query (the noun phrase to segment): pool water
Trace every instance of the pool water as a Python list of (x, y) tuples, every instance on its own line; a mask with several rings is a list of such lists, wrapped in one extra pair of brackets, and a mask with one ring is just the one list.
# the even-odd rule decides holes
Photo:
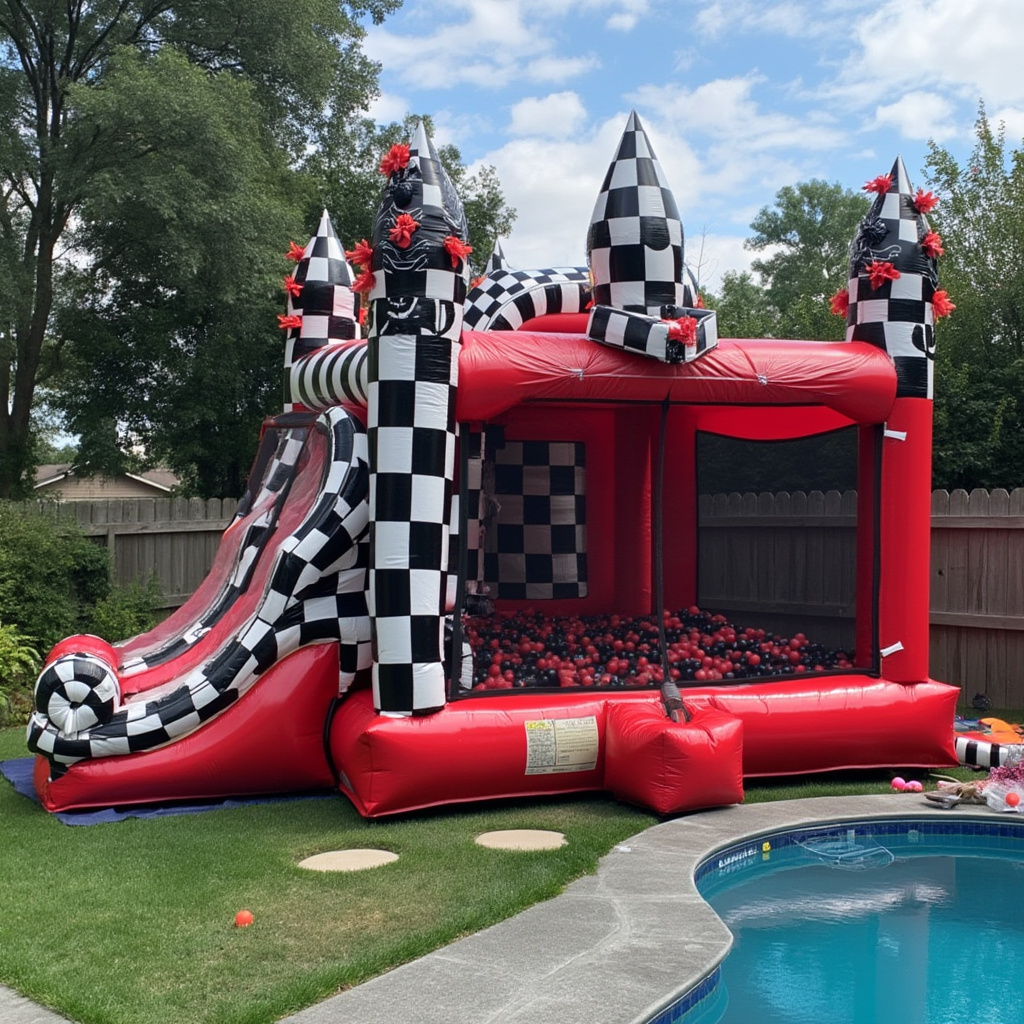
[(796, 842), (765, 852), (759, 843), (725, 856), (699, 883), (701, 892), (732, 932), (736, 943), (722, 966), (719, 994), (697, 1019), (708, 1024), (1024, 1024), (1024, 842), (1020, 838), (927, 836), (912, 825), (893, 835), (849, 834), (851, 856), (833, 857), (825, 844), (818, 855)]

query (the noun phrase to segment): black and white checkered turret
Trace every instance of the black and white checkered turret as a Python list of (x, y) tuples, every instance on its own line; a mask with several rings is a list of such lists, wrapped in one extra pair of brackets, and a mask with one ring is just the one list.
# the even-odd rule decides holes
[(455, 405), (463, 311), (467, 288), (467, 227), (462, 205), (421, 123), (408, 147), (393, 147), (380, 166), (388, 177), (373, 229), (370, 292), (368, 402), (371, 555), (369, 599), (374, 645), (373, 696), (377, 710), (392, 714), (427, 713), (446, 704), (443, 636), (455, 453)]
[(296, 530), (281, 541), (258, 609), (216, 656), (181, 680), (121, 701), (115, 667), (93, 654), (72, 654), (49, 665), (37, 682), (36, 709), (28, 725), (28, 746), (49, 759), (56, 769), (90, 758), (131, 754), (163, 746), (190, 733), (236, 702), (266, 670), (297, 649), (310, 644), (333, 641), (339, 643), (340, 688), (345, 691), (358, 670), (369, 669), (371, 659), (370, 628), (365, 595), (368, 555), (368, 473), (366, 435), (359, 421), (343, 410), (333, 408), (317, 420), (316, 429), (323, 434), (328, 453), (317, 500)]
[(289, 411), (300, 401), (295, 390), (297, 380), (296, 369), (301, 362), (319, 349), (338, 342), (349, 341), (358, 337), (352, 287), (354, 276), (325, 209), (315, 235), (311, 238), (299, 260), (294, 274), (284, 280), (288, 296), (287, 317), (300, 319), (299, 325), (288, 328), (285, 357), (285, 410)]
[(500, 239), (495, 239), (493, 251), (488, 259), (484, 269), (484, 274), (487, 275), (493, 274), (499, 271), (511, 269), (508, 263), (500, 243)]
[(868, 186), (878, 193), (869, 213), (861, 222), (851, 246), (846, 340), (865, 341), (885, 350), (893, 360), (897, 375), (897, 397), (933, 398), (934, 320), (933, 300), (938, 284), (937, 263), (928, 221), (918, 209), (903, 161), (897, 158), (889, 175), (877, 179)]
[(595, 304), (658, 317), (663, 305), (684, 306), (683, 263), (683, 230), (675, 199), (638, 117), (634, 110), (630, 115), (615, 157), (609, 168), (593, 211), (587, 239), (587, 254), (593, 282)]
[(714, 312), (696, 309), (696, 283), (683, 262), (683, 230), (676, 203), (639, 118), (633, 110), (593, 210), (587, 241), (587, 249), (594, 300), (586, 335), (596, 342), (669, 363), (691, 361), (717, 345), (716, 318)]

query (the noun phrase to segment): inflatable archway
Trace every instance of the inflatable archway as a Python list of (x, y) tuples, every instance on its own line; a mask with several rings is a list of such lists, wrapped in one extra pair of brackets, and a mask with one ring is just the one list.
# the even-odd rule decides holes
[[(703, 309), (683, 259), (683, 234), (674, 200), (639, 119), (633, 114), (599, 196), (588, 235), (588, 267), (516, 272), (498, 254), (471, 288), (462, 206), (423, 130), (382, 160), (386, 183), (372, 238), (345, 254), (326, 215), (286, 280), (286, 411), (266, 424), (247, 490), (209, 578), (187, 604), (153, 632), (114, 646), (94, 637), (71, 637), (52, 651), (38, 683), (28, 745), (37, 752), (36, 789), (50, 810), (336, 786), (367, 816), (475, 799), (602, 789), (665, 813), (740, 801), (743, 777), (879, 766), (937, 766), (955, 763), (952, 722), (957, 690), (927, 678), (932, 326), (940, 294), (922, 193), (913, 194), (900, 160), (873, 184), (877, 197), (854, 242), (849, 287), (833, 301), (849, 319), (845, 343), (718, 339), (715, 312)], [(713, 495), (755, 478), (781, 518), (758, 529)], [(354, 290), (368, 314), (367, 339), (359, 339)], [(840, 514), (823, 527), (818, 505), (832, 501)]]

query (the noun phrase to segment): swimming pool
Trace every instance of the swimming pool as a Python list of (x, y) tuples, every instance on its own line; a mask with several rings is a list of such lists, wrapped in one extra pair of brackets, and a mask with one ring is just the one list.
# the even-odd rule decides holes
[(991, 822), (946, 820), (864, 821), (790, 831), (737, 844), (705, 860), (695, 873), (699, 891), (734, 934), (735, 944), (725, 962), (686, 999), (654, 1019), (660, 1024), (679, 1020), (691, 1024), (818, 1024), (865, 1024), (898, 1020), (902, 1024), (1023, 1024), (1024, 1015), (1024, 822), (995, 819)]

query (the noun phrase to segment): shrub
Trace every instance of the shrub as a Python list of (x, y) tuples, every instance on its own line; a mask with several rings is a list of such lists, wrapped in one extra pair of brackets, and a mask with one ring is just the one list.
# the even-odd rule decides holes
[(106, 549), (90, 541), (73, 521), (61, 516), (55, 507), (28, 503), (0, 502), (0, 620), (13, 626), (39, 650), (46, 650), (65, 636), (82, 631), (88, 624), (92, 608), (111, 593), (111, 562)]
[(152, 628), (155, 624), (162, 594), (159, 581), (152, 575), (145, 585), (135, 582), (126, 587), (114, 587), (107, 596), (96, 603), (92, 609), (86, 630), (114, 643), (136, 635)]
[(39, 653), (27, 637), (18, 632), (14, 626), (0, 624), (0, 727), (25, 722), (31, 709), (33, 684), (41, 662)]

